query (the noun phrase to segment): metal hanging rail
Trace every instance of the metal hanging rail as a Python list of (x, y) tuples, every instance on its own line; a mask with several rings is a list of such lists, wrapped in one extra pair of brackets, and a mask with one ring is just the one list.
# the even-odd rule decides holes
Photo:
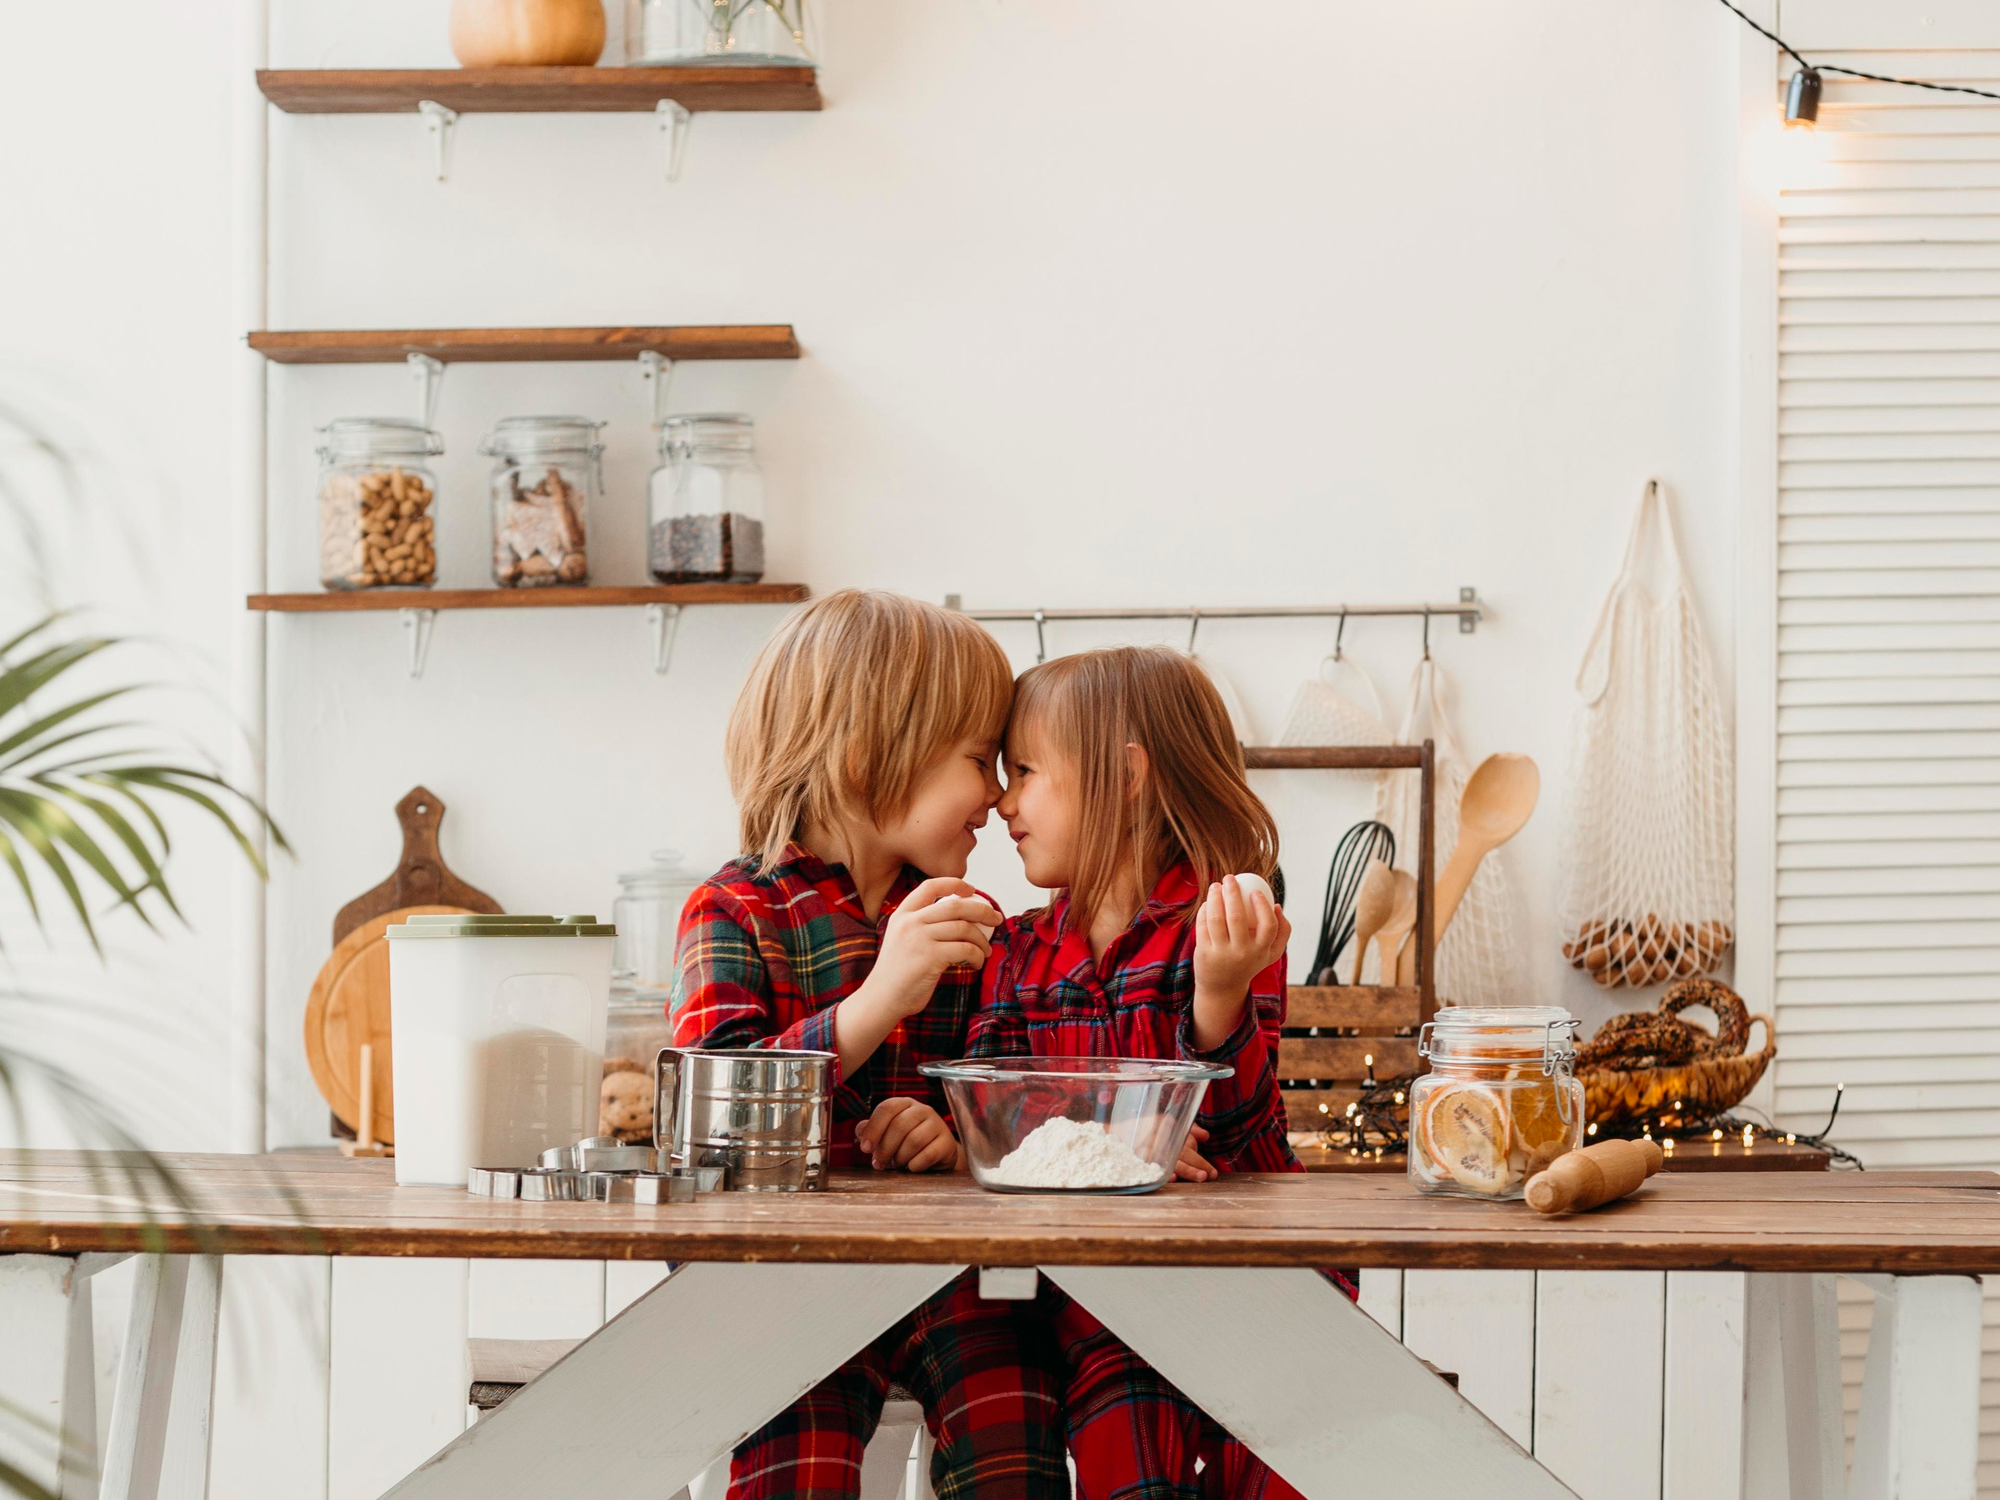
[(1474, 587), (1462, 587), (1457, 604), (1331, 604), (1327, 605), (1157, 608), (965, 609), (960, 594), (947, 594), (944, 604), (982, 622), (1018, 622), (1035, 624), (1039, 639), (1047, 623), (1081, 621), (1188, 620), (1190, 627), (1190, 652), (1201, 621), (1212, 619), (1337, 619), (1344, 625), (1349, 618), (1422, 618), (1426, 628), (1426, 648), (1431, 618), (1457, 618), (1461, 634), (1473, 634), (1484, 614)]

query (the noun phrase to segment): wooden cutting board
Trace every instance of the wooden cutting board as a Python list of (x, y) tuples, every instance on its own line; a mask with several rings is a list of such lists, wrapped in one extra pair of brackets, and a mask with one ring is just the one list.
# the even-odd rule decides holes
[(489, 896), (461, 880), (446, 867), (437, 840), (446, 804), (420, 784), (396, 804), (395, 810), (402, 827), (404, 845), (398, 865), (388, 879), (340, 909), (333, 923), (333, 940), (337, 944), (363, 924), (385, 914), (417, 906), (436, 905), (460, 911), (498, 914), (503, 908)]
[(334, 950), (314, 982), (304, 1016), (305, 1053), (315, 1082), (339, 1121), (350, 1131), (359, 1129), (360, 1047), (371, 1044), (374, 1073), (374, 1135), (381, 1144), (394, 1143), (393, 1086), (387, 928), (419, 913), (498, 913), (503, 909), (492, 898), (456, 877), (444, 864), (437, 837), (446, 805), (426, 788), (417, 785), (395, 807), (404, 834), (401, 858), (391, 877), (340, 909), (333, 923)]
[(372, 1045), (374, 1076), (374, 1137), (381, 1144), (394, 1144), (393, 1066), (387, 928), (417, 914), (462, 912), (464, 908), (445, 905), (423, 905), (399, 909), (370, 919), (346, 934), (314, 981), (306, 1009), (304, 1029), (306, 1057), (316, 1083), (338, 1119), (350, 1130), (359, 1129), (360, 1049), (364, 1043)]

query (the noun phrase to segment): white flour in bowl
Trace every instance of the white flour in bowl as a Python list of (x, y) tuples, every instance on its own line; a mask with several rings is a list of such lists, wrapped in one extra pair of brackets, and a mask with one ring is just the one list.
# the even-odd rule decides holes
[(1038, 1126), (987, 1175), (989, 1181), (1003, 1186), (1048, 1189), (1101, 1189), (1140, 1186), (1160, 1181), (1164, 1173), (1097, 1122), (1052, 1118)]

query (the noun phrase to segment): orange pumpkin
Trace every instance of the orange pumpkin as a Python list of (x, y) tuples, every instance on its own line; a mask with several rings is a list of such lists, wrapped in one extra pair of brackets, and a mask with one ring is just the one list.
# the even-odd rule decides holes
[(450, 44), (462, 67), (515, 66), (595, 65), (600, 57), (606, 39), (606, 21), (602, 0), (453, 0), (450, 18)]

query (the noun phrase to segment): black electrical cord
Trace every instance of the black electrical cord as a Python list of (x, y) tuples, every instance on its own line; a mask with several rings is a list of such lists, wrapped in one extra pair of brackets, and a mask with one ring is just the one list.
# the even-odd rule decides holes
[(1753, 19), (1730, 0), (1717, 0), (1753, 30), (1774, 44), (1798, 63), (1801, 68), (1810, 73), (1834, 73), (1864, 80), (1944, 92), (1956, 92), (2000, 101), (2000, 93), (1971, 87), (1882, 75), (1830, 64), (1816, 64), (1809, 61), (1780, 37)]

